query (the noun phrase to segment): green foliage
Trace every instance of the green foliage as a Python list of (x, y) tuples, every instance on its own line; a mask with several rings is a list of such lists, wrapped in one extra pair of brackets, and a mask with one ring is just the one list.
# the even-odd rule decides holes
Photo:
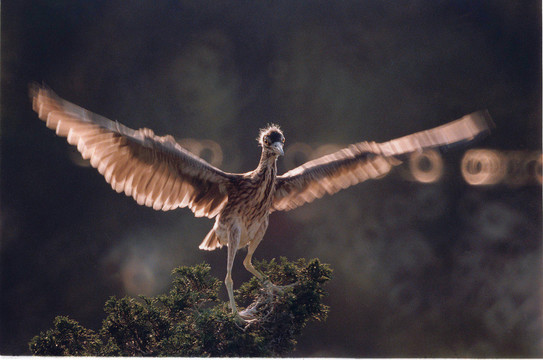
[(126, 297), (119, 299), (112, 297), (105, 304), (106, 317), (98, 333), (85, 328), (67, 317), (59, 316), (54, 320), (54, 328), (41, 333), (32, 339), (29, 345), (33, 355), (114, 356), (275, 356), (284, 355), (293, 350), (296, 344), (295, 339), (309, 320), (325, 320), (328, 308), (322, 302), (325, 292), (322, 285), (331, 277), (331, 269), (317, 260), (307, 262), (304, 258), (292, 263), (281, 257), (279, 261), (261, 262), (254, 264), (275, 286), (269, 286), (267, 281), (263, 285), (256, 277), (244, 284), (236, 292), (238, 305), (248, 305), (247, 311), (253, 314), (254, 320), (242, 322), (232, 314), (226, 302), (219, 301), (218, 293), (223, 283), (209, 275), (210, 266), (206, 264), (189, 267), (180, 267), (173, 270), (174, 281), (169, 293), (150, 298), (141, 296), (137, 299)]
[(53, 355), (60, 356), (64, 355), (85, 356), (96, 354), (99, 350), (101, 344), (99, 336), (91, 330), (86, 329), (80, 325), (75, 321), (63, 316), (57, 316), (54, 321), (54, 328), (46, 331), (46, 332), (34, 337), (30, 343), (30, 349), (34, 354)]

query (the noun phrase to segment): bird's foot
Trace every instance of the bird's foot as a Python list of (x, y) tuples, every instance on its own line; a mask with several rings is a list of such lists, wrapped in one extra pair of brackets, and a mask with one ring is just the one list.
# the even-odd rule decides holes
[(295, 282), (291, 284), (285, 285), (276, 285), (272, 283), (269, 279), (268, 279), (264, 281), (264, 284), (265, 290), (273, 294), (280, 294), (287, 289), (292, 287), (298, 284), (298, 282)]
[(263, 286), (261, 294), (257, 298), (256, 300), (245, 309), (241, 311), (235, 311), (235, 318), (238, 325), (241, 329), (245, 330), (250, 326), (266, 319), (273, 311), (274, 308), (273, 301), (287, 289), (292, 287), (298, 284), (298, 282), (286, 285), (275, 285), (268, 279), (263, 281)]
[(253, 306), (250, 306), (243, 310), (238, 313), (238, 316), (245, 322), (252, 322), (256, 320), (257, 320), (257, 314), (258, 312), (256, 307), (254, 303)]
[(258, 322), (257, 312), (256, 307), (254, 308), (251, 306), (246, 309), (242, 311), (236, 313), (234, 319), (236, 323), (236, 324), (242, 331), (246, 331), (251, 325)]
[(238, 314), (240, 313), (236, 313), (234, 316), (234, 323), (240, 330), (245, 331), (250, 324), (250, 323)]

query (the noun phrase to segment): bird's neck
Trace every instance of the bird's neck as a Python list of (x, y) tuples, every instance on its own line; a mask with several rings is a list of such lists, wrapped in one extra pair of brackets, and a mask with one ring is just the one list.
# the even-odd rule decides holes
[(268, 204), (274, 191), (277, 171), (276, 165), (277, 155), (270, 154), (263, 151), (261, 157), (259, 164), (253, 175), (253, 179), (258, 190), (253, 199), (260, 204)]
[(265, 178), (270, 178), (275, 179), (276, 171), (276, 167), (277, 155), (271, 154), (265, 151), (262, 151), (260, 161), (257, 168), (254, 172), (255, 176)]

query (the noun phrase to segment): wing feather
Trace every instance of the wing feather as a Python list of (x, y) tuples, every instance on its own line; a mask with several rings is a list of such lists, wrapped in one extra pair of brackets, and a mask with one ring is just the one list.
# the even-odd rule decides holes
[(34, 110), (43, 121), (60, 136), (66, 137), (69, 144), (76, 146), (84, 159), (89, 159), (91, 164), (117, 192), (124, 192), (127, 196), (131, 196), (140, 204), (164, 211), (187, 206), (198, 216), (215, 217), (227, 201), (226, 185), (235, 175), (223, 172), (183, 148), (170, 136), (157, 136), (149, 129), (134, 130), (86, 110), (59, 97), (47, 87), (34, 84), (29, 88)]
[(475, 112), (459, 119), (432, 129), (419, 132), (383, 143), (367, 142), (356, 143), (334, 153), (308, 162), (278, 177), (273, 201), (272, 210), (290, 210), (328, 194), (333, 194), (340, 190), (369, 179), (377, 178), (386, 175), (392, 167), (401, 163), (402, 156), (413, 152), (436, 147), (447, 148), (470, 141), (479, 136), (488, 133), (494, 125), (487, 110)]
[(167, 176), (168, 176), (167, 180), (165, 184), (161, 190), (161, 194), (159, 198), (160, 200), (161, 205), (162, 203), (160, 210), (161, 210), (165, 211), (170, 209), (169, 205), (168, 207), (168, 203), (170, 196), (171, 196), (173, 187), (175, 183), (175, 180), (170, 171)]
[(160, 202), (160, 193), (165, 181), (167, 177), (167, 169), (165, 168), (165, 164), (161, 164), (148, 184), (145, 191), (147, 194), (145, 198), (145, 205), (149, 207), (157, 208), (161, 208), (163, 206)]

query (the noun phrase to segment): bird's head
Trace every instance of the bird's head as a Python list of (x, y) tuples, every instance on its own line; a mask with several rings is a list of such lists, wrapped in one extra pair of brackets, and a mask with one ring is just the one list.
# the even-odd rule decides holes
[(284, 155), (283, 147), (285, 140), (282, 132), (278, 126), (273, 124), (261, 130), (258, 138), (259, 144), (262, 146), (263, 150), (277, 156)]

